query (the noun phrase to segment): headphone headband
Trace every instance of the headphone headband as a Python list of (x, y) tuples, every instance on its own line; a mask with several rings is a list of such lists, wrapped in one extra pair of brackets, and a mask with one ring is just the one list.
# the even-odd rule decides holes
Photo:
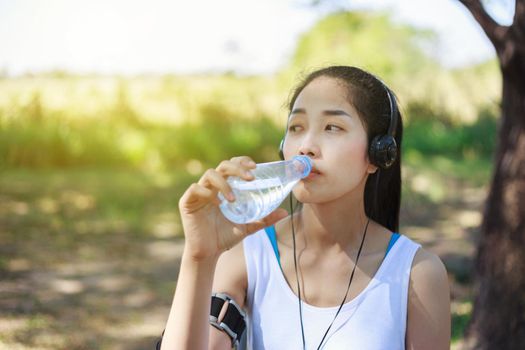
[(387, 135), (392, 135), (390, 136), (395, 137), (397, 128), (398, 115), (398, 111), (397, 104), (395, 98), (389, 88), (384, 85), (385, 89), (388, 97), (390, 109), (390, 122), (388, 130)]

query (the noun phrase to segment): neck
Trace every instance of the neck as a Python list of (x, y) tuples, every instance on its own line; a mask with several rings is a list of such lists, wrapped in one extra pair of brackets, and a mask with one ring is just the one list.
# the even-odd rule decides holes
[(303, 205), (303, 209), (298, 217), (298, 229), (304, 236), (304, 243), (312, 249), (318, 249), (326, 251), (326, 249), (337, 246), (342, 250), (357, 250), (360, 246), (364, 231), (368, 218), (365, 213), (364, 201), (362, 193), (351, 194), (333, 201), (320, 204), (309, 203)]

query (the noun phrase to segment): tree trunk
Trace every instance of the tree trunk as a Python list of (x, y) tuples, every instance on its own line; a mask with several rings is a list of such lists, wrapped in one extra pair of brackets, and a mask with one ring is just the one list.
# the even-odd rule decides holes
[(523, 45), (523, 38), (518, 37), (505, 43), (506, 48), (498, 51), (503, 79), (502, 106), (502, 115), (500, 123), (498, 143), (495, 158), (495, 168), (490, 190), (485, 208), (481, 231), (481, 236), (475, 263), (476, 273), (476, 295), (473, 313), (467, 334), (474, 349), (525, 349), (525, 53), (516, 47)]

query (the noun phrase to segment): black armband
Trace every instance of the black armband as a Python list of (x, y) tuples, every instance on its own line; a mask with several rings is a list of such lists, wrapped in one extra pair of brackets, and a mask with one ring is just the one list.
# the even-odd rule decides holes
[(165, 329), (162, 333), (162, 334), (159, 340), (157, 341), (155, 349), (158, 350), (160, 350), (161, 349), (162, 339), (165, 332)]
[[(212, 295), (210, 315), (209, 319), (211, 325), (227, 334), (231, 338), (232, 346), (239, 346), (239, 341), (246, 327), (245, 314), (238, 304), (228, 295), (223, 293), (215, 293)], [(226, 301), (228, 304), (227, 309), (222, 320), (218, 320), (219, 315)]]
[[(246, 327), (245, 317), (246, 317), (245, 313), (240, 307), (229, 295), (222, 293), (214, 293), (211, 298), (211, 307), (209, 319), (211, 325), (227, 334), (230, 338), (232, 343), (232, 347), (239, 346), (239, 341)], [(227, 310), (223, 318), (219, 321), (218, 319), (225, 302), (228, 302)], [(156, 350), (160, 350), (162, 342), (162, 338), (164, 334), (165, 329), (156, 344)]]

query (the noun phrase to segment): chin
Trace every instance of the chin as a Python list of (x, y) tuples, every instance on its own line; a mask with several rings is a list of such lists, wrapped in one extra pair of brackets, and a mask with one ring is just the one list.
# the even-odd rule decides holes
[(298, 201), (302, 203), (308, 203), (311, 199), (311, 193), (307, 192), (299, 183), (292, 191), (293, 197)]
[[(348, 186), (342, 189), (321, 187), (314, 187), (306, 186), (300, 182), (293, 190), (292, 192), (295, 198), (300, 202), (306, 204), (320, 204), (333, 202), (339, 200), (344, 200), (346, 196), (348, 199), (354, 198), (364, 198), (364, 183), (360, 186)], [(338, 187), (335, 184), (334, 187)]]
[(302, 185), (298, 185), (292, 192), (295, 198), (300, 202), (304, 204), (314, 204), (326, 202), (328, 199), (325, 194), (316, 193), (303, 187)]

